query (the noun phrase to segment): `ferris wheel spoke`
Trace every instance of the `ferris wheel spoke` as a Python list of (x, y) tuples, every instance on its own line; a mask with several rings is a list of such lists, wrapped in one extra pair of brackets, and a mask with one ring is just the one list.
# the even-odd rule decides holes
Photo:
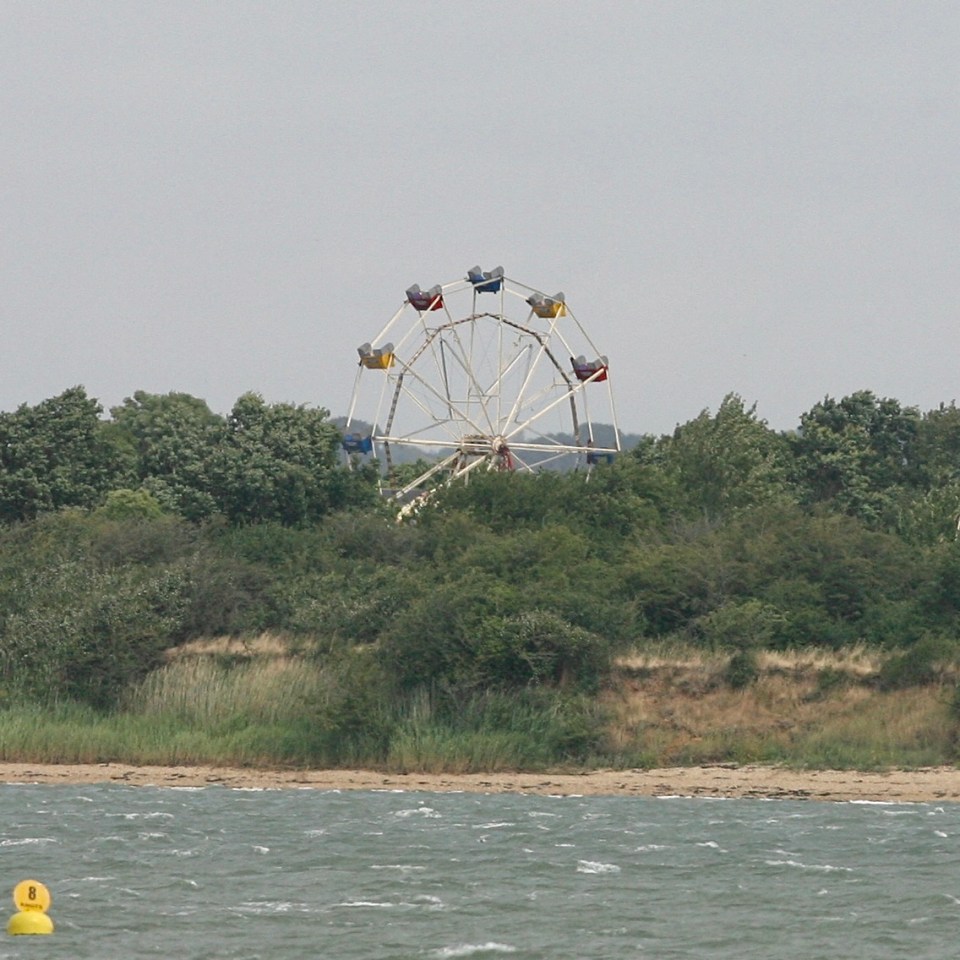
[(508, 440), (525, 429), (530, 429), (531, 426), (542, 420), (555, 408), (561, 405), (572, 405), (577, 392), (575, 388), (571, 388), (569, 392), (563, 394), (548, 402), (535, 412), (531, 416), (528, 420), (517, 424), (507, 435)]
[(438, 418), (432, 407), (422, 398), (405, 385), (399, 388), (408, 399), (437, 423), (460, 421), (468, 423), (474, 432), (482, 432), (481, 426), (465, 413), (461, 405), (454, 402), (450, 396), (437, 389), (415, 370), (411, 367), (406, 367), (404, 371), (405, 376), (415, 381), (424, 391), (427, 395), (440, 403), (450, 414), (448, 418)]

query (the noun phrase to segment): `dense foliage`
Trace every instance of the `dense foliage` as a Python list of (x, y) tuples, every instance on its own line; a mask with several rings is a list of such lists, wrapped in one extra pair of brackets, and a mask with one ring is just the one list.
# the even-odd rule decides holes
[[(616, 652), (668, 637), (740, 654), (737, 682), (750, 682), (750, 650), (867, 642), (919, 653), (902, 668), (922, 675), (924, 650), (954, 653), (960, 620), (960, 410), (947, 405), (926, 414), (864, 391), (838, 401), (827, 398), (802, 415), (796, 432), (775, 433), (734, 394), (665, 437), (647, 437), (621, 459), (590, 474), (480, 475), (442, 489), (406, 524), (376, 498), (370, 470), (346, 470), (339, 461), (339, 434), (325, 411), (242, 396), (225, 418), (193, 396), (137, 393), (105, 417), (99, 404), (76, 387), (49, 401), (0, 415), (0, 696), (78, 701), (106, 708), (162, 663), (165, 649), (201, 637), (275, 631), (337, 674), (336, 690), (313, 705), (315, 726), (341, 739), (376, 736), (384, 698), (427, 695), (436, 716), (467, 717), (467, 705), (509, 692), (521, 698), (576, 697), (599, 689)], [(575, 754), (587, 736), (574, 716), (564, 743)]]

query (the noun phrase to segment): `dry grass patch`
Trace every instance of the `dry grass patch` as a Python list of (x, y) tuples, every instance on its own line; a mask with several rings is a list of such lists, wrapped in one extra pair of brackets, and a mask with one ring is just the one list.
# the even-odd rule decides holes
[[(861, 644), (836, 650), (815, 647), (785, 651), (762, 650), (757, 652), (757, 665), (762, 672), (779, 672), (797, 675), (810, 674), (816, 675), (828, 671), (843, 673), (855, 679), (868, 679), (876, 676), (887, 655)], [(661, 644), (626, 654), (616, 659), (615, 666), (624, 673), (643, 676), (658, 673), (670, 673), (676, 676), (686, 672), (720, 672), (729, 661), (731, 654), (669, 644)]]
[(876, 677), (885, 659), (881, 651), (859, 644), (852, 647), (837, 650), (814, 648), (786, 651), (762, 651), (757, 654), (758, 666), (761, 671), (776, 671), (791, 674), (808, 674), (817, 675), (829, 671), (845, 674), (853, 679), (864, 680)]
[(875, 681), (885, 658), (880, 652), (857, 647), (838, 651), (757, 652), (757, 681), (736, 690), (724, 679), (729, 656), (675, 649), (634, 654), (619, 661), (619, 680), (607, 693), (605, 703), (612, 719), (608, 727), (608, 744), (613, 753), (640, 758), (647, 764), (664, 765), (730, 761), (780, 761), (802, 766), (833, 766), (863, 769), (887, 765), (949, 762), (955, 751), (956, 724), (949, 713), (950, 686), (927, 686), (882, 692)]
[(228, 636), (198, 639), (167, 650), (164, 655), (168, 661), (197, 656), (254, 657), (283, 657), (289, 653), (289, 644), (282, 636), (266, 632), (256, 637), (240, 638)]

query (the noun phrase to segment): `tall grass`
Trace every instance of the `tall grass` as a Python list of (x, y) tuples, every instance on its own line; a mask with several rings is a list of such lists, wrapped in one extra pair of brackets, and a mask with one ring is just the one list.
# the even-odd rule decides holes
[(386, 759), (386, 766), (393, 771), (454, 772), (487, 772), (542, 769), (564, 763), (587, 762), (601, 736), (603, 718), (596, 705), (587, 700), (565, 697), (533, 690), (507, 694), (488, 692), (478, 694), (463, 701), (454, 713), (423, 690), (408, 700), (399, 718)]
[(595, 702), (539, 690), (505, 694), (484, 692), (460, 700), (425, 692), (391, 696), (386, 689), (344, 689), (345, 673), (292, 657), (255, 657), (233, 664), (217, 656), (184, 656), (175, 658), (127, 692), (120, 710), (107, 715), (69, 702), (45, 708), (34, 705), (10, 705), (0, 712), (0, 759), (45, 762), (126, 762), (136, 764), (177, 764), (359, 766), (397, 771), (460, 772), (544, 769), (566, 763), (586, 763), (602, 728)]
[(138, 716), (125, 713), (100, 714), (88, 707), (71, 703), (62, 703), (53, 707), (26, 704), (10, 706), (0, 713), (0, 759), (7, 762), (74, 763), (122, 762), (137, 765), (177, 765), (210, 764), (243, 766), (302, 765), (309, 763), (311, 758), (304, 746), (306, 739), (297, 735), (297, 728), (281, 724), (254, 724), (211, 729), (166, 718)]
[(323, 695), (328, 686), (328, 680), (317, 665), (300, 659), (281, 657), (256, 658), (243, 663), (231, 665), (214, 658), (194, 656), (178, 658), (152, 673), (128, 693), (124, 701), (125, 711), (138, 716), (173, 719), (212, 728), (241, 719), (247, 722), (280, 723), (301, 719), (307, 709)]

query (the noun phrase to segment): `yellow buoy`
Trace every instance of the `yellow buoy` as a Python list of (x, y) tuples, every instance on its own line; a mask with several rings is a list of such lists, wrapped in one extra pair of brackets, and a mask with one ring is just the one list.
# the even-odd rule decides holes
[(53, 933), (54, 927), (52, 920), (46, 913), (39, 911), (22, 911), (13, 915), (10, 919), (7, 926), (7, 933), (13, 935), (25, 935), (48, 934)]
[(54, 929), (53, 922), (46, 912), (52, 900), (46, 886), (38, 881), (30, 879), (19, 882), (13, 892), (13, 900), (18, 912), (11, 917), (7, 926), (7, 933), (13, 935), (38, 934), (52, 934)]

